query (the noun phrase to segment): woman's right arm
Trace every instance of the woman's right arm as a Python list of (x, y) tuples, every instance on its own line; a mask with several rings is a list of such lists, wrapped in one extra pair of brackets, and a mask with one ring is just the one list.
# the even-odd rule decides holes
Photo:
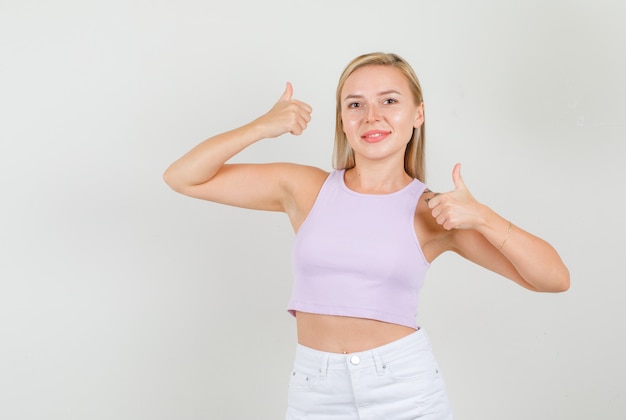
[(297, 165), (287, 164), (225, 164), (228, 160), (252, 144), (264, 138), (273, 138), (289, 132), (295, 135), (301, 135), (310, 120), (311, 107), (305, 103), (292, 99), (293, 88), (288, 82), (285, 92), (270, 111), (246, 125), (210, 138), (199, 144), (171, 165), (164, 173), (164, 180), (172, 189), (188, 196), (235, 206), (263, 210), (286, 211), (289, 194), (287, 183), (299, 169)]

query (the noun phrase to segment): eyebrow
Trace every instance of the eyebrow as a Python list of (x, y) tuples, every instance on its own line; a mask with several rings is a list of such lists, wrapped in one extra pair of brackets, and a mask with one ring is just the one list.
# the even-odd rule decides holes
[[(378, 93), (377, 96), (384, 96), (390, 94), (396, 94), (401, 95), (401, 93), (393, 89), (388, 90), (384, 91)], [(360, 99), (364, 97), (363, 95), (351, 94), (346, 96), (343, 100), (345, 101), (351, 99)]]

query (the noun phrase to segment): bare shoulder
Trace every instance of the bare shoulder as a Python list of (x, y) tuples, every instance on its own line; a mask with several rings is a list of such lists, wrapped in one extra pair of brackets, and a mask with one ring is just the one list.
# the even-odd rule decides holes
[(285, 162), (278, 162), (273, 164), (277, 168), (286, 172), (292, 175), (300, 176), (305, 177), (324, 177), (328, 176), (328, 172), (316, 166), (304, 165), (299, 163)]
[(277, 176), (280, 180), (280, 182), (289, 193), (293, 197), (312, 194), (317, 196), (317, 193), (327, 178), (329, 173), (317, 167), (292, 163), (275, 163), (271, 165), (275, 171), (280, 172)]
[(317, 167), (293, 163), (276, 163), (274, 165), (282, 170), (288, 176), (289, 180), (295, 183), (303, 182), (306, 183), (310, 182), (315, 183), (321, 181), (323, 182), (328, 177), (329, 173)]
[(451, 239), (452, 232), (446, 230), (436, 222), (436, 220), (432, 215), (432, 211), (428, 206), (428, 201), (439, 194), (427, 188), (422, 194), (418, 201), (415, 216), (415, 230), (424, 254), (427, 261), (431, 262), (442, 253), (451, 249)]
[(302, 222), (305, 220), (314, 204), (319, 192), (329, 175), (328, 172), (316, 167), (303, 165), (289, 164), (285, 164), (285, 173), (288, 177), (284, 181), (289, 192), (286, 196), (290, 197), (290, 202), (285, 204), (285, 210), (289, 217), (294, 230), (297, 231)]

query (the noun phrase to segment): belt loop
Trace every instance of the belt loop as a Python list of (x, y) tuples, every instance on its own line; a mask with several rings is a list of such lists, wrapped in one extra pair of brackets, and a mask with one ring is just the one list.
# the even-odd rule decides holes
[(382, 376), (384, 375), (386, 370), (386, 366), (379, 353), (377, 350), (375, 350), (371, 352), (375, 363), (376, 371), (378, 376)]
[(327, 376), (330, 354), (328, 353), (324, 353), (321, 364), (320, 363), (319, 372), (320, 380), (325, 380)]

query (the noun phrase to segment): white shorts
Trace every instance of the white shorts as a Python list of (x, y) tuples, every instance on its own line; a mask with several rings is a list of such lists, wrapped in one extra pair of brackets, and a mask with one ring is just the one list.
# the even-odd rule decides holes
[(294, 367), (289, 382), (287, 420), (379, 420), (383, 419), (402, 420), (451, 420), (453, 416), (439, 367), (432, 353), (430, 341), (422, 328), (414, 333), (391, 343), (371, 350), (347, 354), (328, 353), (297, 345)]

